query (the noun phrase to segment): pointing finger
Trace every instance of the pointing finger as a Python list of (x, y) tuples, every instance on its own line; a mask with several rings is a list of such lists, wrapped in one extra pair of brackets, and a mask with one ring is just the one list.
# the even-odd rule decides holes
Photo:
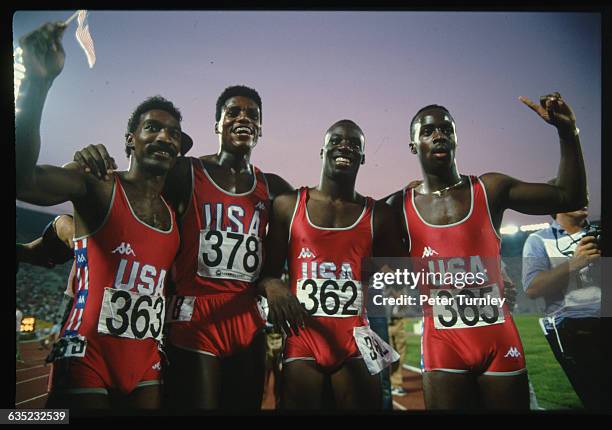
[(538, 105), (528, 98), (524, 96), (520, 96), (519, 99), (522, 102), (534, 111), (539, 114), (541, 113), (540, 110), (541, 109)]

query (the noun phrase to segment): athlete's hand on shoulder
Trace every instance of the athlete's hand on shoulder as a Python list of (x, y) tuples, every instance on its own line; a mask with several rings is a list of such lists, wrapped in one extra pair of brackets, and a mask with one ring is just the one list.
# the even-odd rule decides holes
[(556, 127), (560, 135), (569, 136), (573, 136), (576, 132), (576, 118), (570, 106), (566, 103), (558, 92), (554, 92), (540, 97), (540, 106), (525, 96), (520, 96), (518, 99), (534, 111), (546, 122)]
[(74, 161), (78, 163), (86, 172), (90, 173), (99, 178), (108, 180), (112, 171), (117, 169), (116, 163), (113, 157), (111, 157), (104, 145), (100, 144), (90, 145), (78, 151), (74, 155)]
[(26, 69), (26, 77), (43, 80), (50, 83), (57, 77), (64, 67), (65, 53), (61, 41), (61, 39), (66, 28), (65, 24), (61, 22), (47, 23), (20, 38), (19, 43), (22, 50), (23, 65)]
[(282, 329), (288, 337), (294, 334), (299, 336), (298, 330), (304, 327), (304, 320), (308, 315), (304, 308), (298, 300), (280, 279), (269, 279), (266, 280), (264, 288), (269, 307), (269, 313), (268, 320), (277, 329)]

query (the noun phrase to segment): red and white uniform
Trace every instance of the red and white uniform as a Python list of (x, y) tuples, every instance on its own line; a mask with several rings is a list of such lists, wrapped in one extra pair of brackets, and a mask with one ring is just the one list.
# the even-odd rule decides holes
[(200, 160), (191, 157), (193, 183), (191, 201), (181, 223), (181, 235), (184, 241), (174, 266), (174, 282), (176, 286), (176, 295), (168, 312), (169, 340), (176, 347), (219, 357), (229, 356), (249, 346), (255, 336), (265, 323), (257, 304), (255, 284), (262, 266), (263, 258), (263, 240), (267, 227), (271, 201), (265, 175), (254, 166), (254, 183), (249, 191), (239, 194), (227, 192), (215, 183)]
[[(500, 309), (498, 305), (468, 304), (460, 301), (459, 296), (470, 298), (504, 298), (504, 285), (501, 273), (500, 238), (492, 225), (485, 188), (481, 181), (475, 176), (470, 176), (471, 202), (469, 213), (463, 220), (447, 225), (433, 225), (426, 222), (419, 213), (414, 202), (414, 189), (404, 189), (404, 215), (410, 239), (410, 250), (415, 272), (426, 272), (444, 275), (463, 273), (464, 285), (458, 285), (460, 277), (454, 277), (455, 285), (449, 285), (437, 278), (419, 285), (421, 294), (433, 298), (446, 299), (453, 297), (447, 304), (423, 304), (424, 320), (424, 331), (422, 339), (422, 366), (425, 371), (442, 370), (453, 372), (471, 372), (490, 375), (510, 375), (525, 372), (525, 364), (523, 347), (517, 330), (506, 304)], [(466, 277), (465, 272), (474, 274)]]
[(54, 347), (54, 366), (53, 389), (77, 392), (106, 392), (110, 388), (129, 393), (139, 386), (158, 384), (160, 379), (161, 357), (158, 346), (161, 339), (165, 309), (164, 286), (179, 246), (179, 237), (174, 212), (166, 203), (171, 219), (171, 228), (166, 232), (149, 226), (138, 219), (132, 210), (118, 175), (115, 175), (111, 204), (103, 225), (91, 235), (74, 239), (76, 272), (73, 281), (75, 297), (70, 314), (62, 329), (61, 338)]
[(297, 202), (290, 228), (290, 235), (288, 253), (288, 262), (291, 291), (304, 306), (311, 316), (305, 320), (305, 329), (299, 330), (299, 336), (287, 337), (284, 355), (284, 360), (288, 362), (298, 359), (314, 359), (319, 366), (326, 370), (334, 370), (343, 364), (346, 359), (361, 356), (353, 335), (353, 328), (368, 325), (365, 303), (365, 288), (362, 288), (362, 259), (372, 255), (373, 232), (372, 217), (374, 201), (368, 197), (362, 213), (353, 225), (345, 228), (325, 228), (316, 226), (310, 221), (307, 210), (308, 188), (301, 188), (298, 192)]

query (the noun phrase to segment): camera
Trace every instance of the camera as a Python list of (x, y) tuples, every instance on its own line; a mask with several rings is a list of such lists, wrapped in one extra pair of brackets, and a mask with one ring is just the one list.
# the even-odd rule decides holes
[(598, 225), (594, 225), (589, 223), (587, 226), (585, 236), (590, 236), (594, 237), (599, 248), (601, 246), (601, 242), (602, 228)]

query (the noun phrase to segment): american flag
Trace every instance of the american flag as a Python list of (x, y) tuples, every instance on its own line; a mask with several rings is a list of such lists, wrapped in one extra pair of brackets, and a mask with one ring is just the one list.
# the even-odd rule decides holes
[(89, 31), (89, 27), (87, 21), (87, 10), (79, 10), (77, 18), (78, 25), (76, 31), (76, 36), (77, 40), (82, 48), (85, 52), (87, 57), (88, 63), (91, 69), (95, 63), (96, 59), (94, 48), (94, 44)]

